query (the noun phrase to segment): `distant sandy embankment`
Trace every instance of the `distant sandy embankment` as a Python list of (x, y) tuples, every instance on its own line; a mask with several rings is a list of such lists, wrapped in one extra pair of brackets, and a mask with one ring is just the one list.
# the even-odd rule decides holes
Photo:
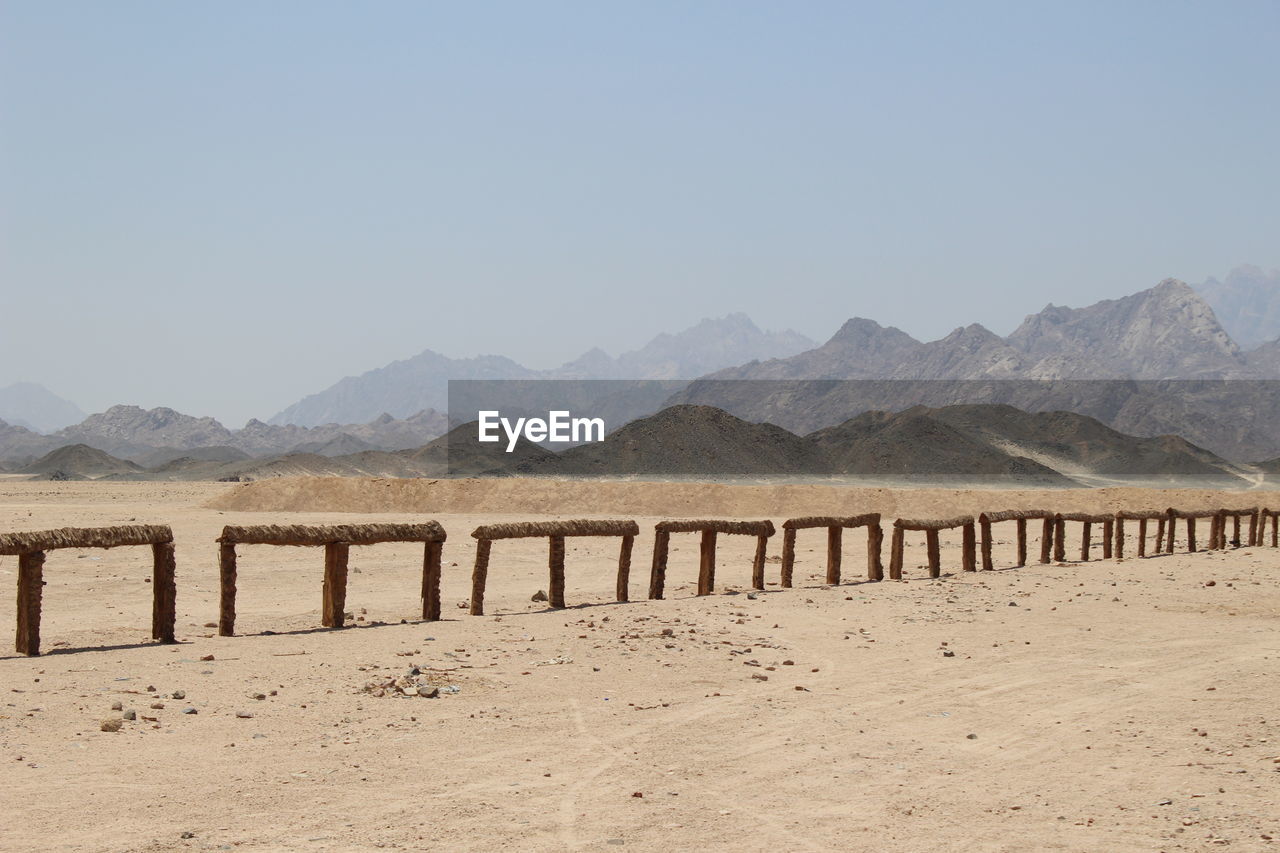
[(211, 500), (208, 506), (214, 509), (257, 512), (341, 512), (364, 513), (595, 515), (770, 517), (878, 512), (893, 517), (945, 516), (1006, 508), (1042, 508), (1057, 511), (1108, 512), (1120, 509), (1146, 509), (1254, 506), (1280, 506), (1280, 491), (1225, 492), (1207, 489), (1167, 489), (1117, 488), (1054, 490), (1019, 489), (869, 488), (832, 485), (788, 484), (751, 485), (674, 482), (614, 481), (610, 482), (512, 478), (443, 480), (303, 477), (266, 480), (244, 484)]

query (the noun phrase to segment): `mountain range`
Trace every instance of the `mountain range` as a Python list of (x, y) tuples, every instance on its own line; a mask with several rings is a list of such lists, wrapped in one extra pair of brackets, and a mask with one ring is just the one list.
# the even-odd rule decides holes
[(510, 454), (499, 444), (479, 442), (475, 423), (462, 425), (422, 447), (395, 452), (366, 451), (330, 457), (298, 452), (269, 458), (222, 460), (189, 456), (147, 468), (80, 444), (57, 449), (17, 472), (41, 479), (184, 480), (243, 480), (287, 476), (438, 477), (449, 476), (650, 477), (662, 479), (723, 479), (832, 478), (859, 482), (1067, 487), (1121, 483), (1149, 485), (1188, 484), (1242, 487), (1271, 471), (1235, 465), (1176, 436), (1136, 437), (1113, 430), (1091, 418), (1068, 412), (1030, 413), (999, 405), (916, 407), (900, 412), (872, 411), (806, 435), (798, 435), (771, 424), (746, 421), (709, 406), (676, 405), (627, 424), (597, 443), (579, 445), (558, 453), (521, 440)]
[(614, 358), (597, 347), (554, 370), (528, 369), (505, 357), (490, 355), (455, 360), (430, 350), (357, 376), (344, 378), (327, 389), (300, 400), (269, 419), (269, 424), (295, 424), (309, 426), (330, 422), (341, 423), (359, 422), (385, 412), (400, 416), (425, 409), (448, 410), (447, 382), (451, 379), (689, 379), (749, 360), (786, 357), (813, 348), (815, 342), (793, 331), (774, 332), (762, 331), (744, 314), (738, 313), (715, 319), (707, 319), (677, 334), (659, 334), (643, 347)]
[[(535, 371), (499, 355), (456, 360), (430, 351), (342, 381), (285, 409), (268, 422), (253, 419), (240, 430), (171, 410), (118, 406), (85, 418), (76, 407), (37, 386), (21, 383), (0, 391), (0, 457), (6, 469), (20, 468), (57, 447), (83, 444), (149, 468), (188, 457), (204, 464), (303, 453), (329, 458), (415, 449), (446, 432), (447, 379), (616, 379), (606, 390), (591, 382), (577, 383), (573, 398), (607, 410), (611, 429), (672, 404), (709, 405), (750, 421), (772, 424), (802, 434), (839, 425), (863, 413), (980, 402), (1008, 404), (1025, 411), (1072, 410), (1132, 435), (1176, 434), (1233, 460), (1280, 457), (1280, 339), (1265, 340), (1280, 321), (1280, 274), (1243, 267), (1194, 288), (1173, 279), (1129, 296), (1079, 308), (1048, 305), (1004, 338), (975, 323), (960, 327), (941, 339), (926, 342), (866, 318), (851, 318), (821, 346), (793, 332), (765, 332), (741, 313), (702, 322), (677, 334), (660, 334), (640, 349), (612, 357), (597, 348), (555, 370)], [(532, 408), (549, 383), (531, 382), (514, 402)], [(1248, 341), (1264, 341), (1250, 347), (1237, 342), (1223, 322)], [(1199, 384), (1168, 385), (1174, 378)], [(455, 411), (454, 425), (468, 416)]]
[(165, 407), (146, 410), (136, 406), (121, 405), (87, 417), (81, 422), (46, 436), (0, 420), (0, 460), (5, 460), (10, 468), (20, 468), (30, 461), (60, 447), (84, 445), (148, 467), (185, 457), (221, 462), (288, 453), (310, 453), (322, 456), (344, 455), (367, 450), (397, 450), (418, 447), (447, 431), (447, 416), (436, 411), (422, 411), (403, 419), (384, 414), (365, 424), (328, 424), (310, 428), (291, 425), (278, 426), (251, 419), (241, 430), (229, 430), (213, 418), (190, 416)]
[(1237, 343), (1246, 350), (1280, 339), (1280, 270), (1265, 271), (1251, 264), (1234, 268), (1222, 281), (1212, 277), (1197, 286), (1197, 290), (1213, 309), (1218, 320)]

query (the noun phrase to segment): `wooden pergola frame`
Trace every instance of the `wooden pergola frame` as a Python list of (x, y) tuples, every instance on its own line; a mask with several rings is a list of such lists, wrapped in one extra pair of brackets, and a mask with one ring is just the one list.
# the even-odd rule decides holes
[(650, 600), (662, 599), (664, 595), (670, 534), (674, 533), (701, 532), (699, 573), (697, 595), (710, 595), (714, 589), (717, 535), (721, 534), (755, 536), (757, 541), (752, 570), (752, 587), (757, 590), (764, 589), (764, 573), (768, 539), (776, 532), (771, 520), (749, 521), (707, 520), (669, 520), (656, 523), (649, 593)]
[(339, 629), (344, 624), (349, 552), (350, 546), (395, 542), (424, 542), (424, 556), (421, 592), (422, 620), (432, 621), (440, 619), (440, 593), (441, 551), (447, 536), (442, 526), (434, 521), (415, 524), (369, 524), (313, 526), (305, 525), (285, 525), (225, 526), (219, 539), (220, 597), (219, 636), (233, 636), (235, 632), (237, 581), (237, 545), (309, 546), (325, 548), (322, 594), (322, 626)]
[(1026, 565), (1027, 555), (1027, 520), (1042, 520), (1041, 547), (1039, 561), (1043, 565), (1050, 562), (1054, 535), (1054, 524), (1055, 514), (1046, 510), (1008, 510), (1004, 511), (984, 512), (978, 515), (981, 543), (982, 569), (989, 570), (993, 569), (992, 552), (992, 524), (1012, 520), (1016, 522), (1017, 561), (1015, 565), (1020, 567)]
[(891, 580), (900, 580), (902, 576), (904, 549), (904, 531), (925, 531), (930, 578), (938, 578), (940, 574), (940, 555), (939, 530), (962, 528), (962, 566), (964, 571), (976, 571), (976, 541), (975, 520), (973, 516), (961, 516), (953, 518), (937, 520), (897, 519), (894, 523), (889, 575)]
[(496, 524), (479, 526), (470, 534), (478, 541), (472, 579), (472, 592), (470, 602), (470, 615), (483, 616), (484, 599), (491, 547), (493, 540), (519, 538), (549, 538), (549, 582), (548, 603), (553, 608), (565, 608), (564, 592), (565, 538), (585, 536), (616, 536), (621, 538), (616, 585), (617, 602), (629, 601), (628, 591), (631, 554), (635, 537), (640, 532), (635, 520), (602, 520), (581, 519), (573, 520)]
[(817, 516), (793, 518), (783, 522), (783, 544), (780, 585), (784, 588), (792, 587), (795, 553), (796, 531), (802, 529), (827, 528), (827, 555), (825, 583), (833, 586), (841, 582), (842, 534), (845, 529), (867, 528), (867, 576), (869, 581), (880, 581), (884, 577), (881, 559), (883, 536), (880, 513), (869, 513), (863, 515), (843, 517)]
[(17, 555), (18, 561), (16, 652), (37, 657), (40, 653), (40, 633), (42, 609), (43, 567), (47, 551), (72, 548), (110, 548), (128, 546), (151, 546), (153, 558), (153, 578), (152, 638), (164, 643), (173, 643), (176, 614), (176, 567), (172, 529), (166, 525), (134, 525), (93, 528), (70, 528), (0, 535), (0, 555)]

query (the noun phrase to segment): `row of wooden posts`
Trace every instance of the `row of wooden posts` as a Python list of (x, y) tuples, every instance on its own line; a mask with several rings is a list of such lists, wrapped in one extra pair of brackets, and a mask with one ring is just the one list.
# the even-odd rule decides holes
[[(1041, 522), (1039, 563), (1066, 560), (1066, 523), (1081, 523), (1080, 560), (1090, 560), (1094, 525), (1100, 525), (1103, 559), (1125, 558), (1127, 522), (1136, 522), (1136, 557), (1147, 557), (1149, 539), (1153, 554), (1174, 552), (1176, 522), (1185, 521), (1187, 551), (1198, 551), (1197, 521), (1209, 519), (1207, 549), (1264, 545), (1267, 522), (1271, 521), (1270, 547), (1280, 547), (1280, 510), (1253, 507), (1245, 509), (1122, 511), (1113, 514), (1057, 513), (1040, 510), (1012, 510), (939, 520), (895, 519), (890, 552), (889, 579), (901, 579), (906, 532), (925, 532), (929, 577), (938, 578), (941, 572), (940, 532), (960, 528), (962, 537), (961, 566), (966, 571), (992, 568), (993, 524), (1010, 521), (1016, 524), (1016, 566), (1027, 565), (1028, 521)], [(220, 582), (219, 635), (235, 635), (238, 545), (312, 546), (325, 547), (321, 621), (325, 628), (344, 625), (349, 547), (387, 542), (415, 542), (424, 545), (421, 591), (421, 619), (440, 620), (440, 579), (445, 530), (435, 520), (419, 524), (299, 525), (226, 526), (218, 539)], [(74, 528), (0, 535), (0, 555), (18, 556), (16, 651), (26, 655), (39, 655), (43, 568), (46, 551), (68, 548), (109, 548), (145, 544), (153, 553), (152, 638), (164, 643), (175, 642), (176, 570), (172, 529), (164, 525), (136, 525), (100, 528)], [(477, 543), (469, 607), (471, 615), (483, 615), (485, 591), (493, 542), (513, 538), (549, 539), (549, 605), (557, 609), (565, 606), (565, 538), (584, 536), (620, 537), (615, 599), (628, 602), (632, 549), (640, 528), (632, 520), (570, 520), (482, 525), (471, 532)], [(699, 532), (701, 538), (697, 594), (706, 596), (714, 591), (717, 541), (720, 535), (747, 535), (756, 539), (750, 584), (764, 590), (768, 539), (776, 533), (772, 521), (682, 520), (656, 523), (648, 595), (650, 600), (664, 597), (670, 535)], [(869, 581), (883, 580), (881, 515), (872, 513), (845, 517), (800, 517), (784, 521), (780, 586), (792, 587), (797, 531), (824, 527), (827, 531), (826, 584), (841, 583), (843, 531), (866, 527), (866, 574)]]

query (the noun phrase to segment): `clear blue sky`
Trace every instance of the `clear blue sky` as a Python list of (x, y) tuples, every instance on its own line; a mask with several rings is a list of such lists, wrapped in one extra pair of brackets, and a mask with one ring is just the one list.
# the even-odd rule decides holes
[(429, 348), (454, 356), (501, 352), (534, 367), (552, 366), (598, 344), (615, 353), (708, 316), (743, 310), (766, 328), (791, 327), (823, 340), (848, 316), (867, 316), (928, 339), (975, 320), (1002, 334), (1047, 303), (1078, 305), (1137, 291), (1169, 275), (1196, 282), (1245, 262), (1280, 267), (1280, 61), (1280, 5), (1275, 2), (627, 2), (71, 2), (0, 2), (0, 381), (37, 380), (92, 411), (122, 401), (217, 416), (232, 425), (272, 413), (338, 379)]

